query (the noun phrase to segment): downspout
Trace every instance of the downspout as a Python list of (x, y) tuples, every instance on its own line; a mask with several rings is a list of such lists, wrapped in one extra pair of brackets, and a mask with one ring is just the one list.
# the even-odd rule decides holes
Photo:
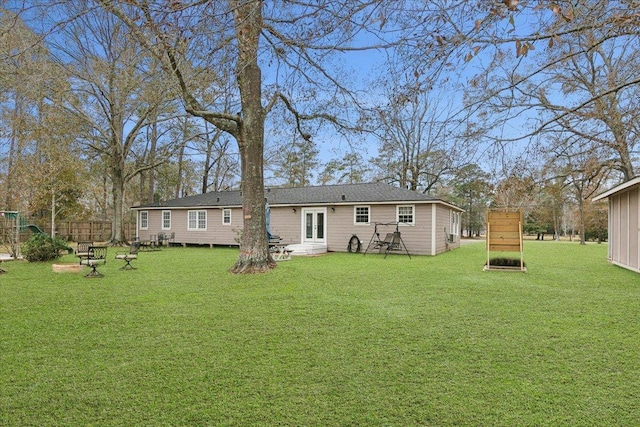
[(437, 233), (437, 212), (436, 205), (434, 202), (432, 205), (431, 234), (431, 255), (436, 255), (437, 245), (436, 246), (437, 241), (436, 237)]
[(140, 241), (139, 236), (139, 212), (137, 209), (135, 212), (135, 225), (136, 223), (135, 230), (135, 234), (134, 241)]

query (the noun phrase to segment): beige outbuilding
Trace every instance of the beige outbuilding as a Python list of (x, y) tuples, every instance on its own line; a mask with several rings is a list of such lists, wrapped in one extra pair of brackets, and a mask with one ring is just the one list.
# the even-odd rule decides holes
[(640, 177), (636, 177), (593, 198), (596, 201), (608, 198), (609, 202), (608, 223), (608, 233), (609, 239), (608, 258), (612, 263), (640, 273)]

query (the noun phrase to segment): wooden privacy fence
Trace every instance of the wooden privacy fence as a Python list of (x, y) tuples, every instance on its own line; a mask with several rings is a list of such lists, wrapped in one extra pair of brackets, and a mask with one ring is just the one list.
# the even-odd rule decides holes
[[(85, 241), (104, 242), (110, 240), (111, 236), (112, 225), (112, 221), (60, 221), (56, 223), (56, 235), (63, 239), (76, 242), (81, 241)], [(127, 241), (132, 241), (136, 235), (135, 224), (131, 223), (123, 223), (123, 236)], [(50, 225), (45, 225), (41, 227), (45, 233), (50, 234), (51, 229)]]
[[(489, 270), (493, 269), (526, 271), (523, 258), (523, 212), (520, 210), (515, 211), (503, 210), (491, 210), (487, 212), (487, 262), (484, 269)], [(492, 252), (520, 252), (520, 261), (510, 266), (508, 262), (494, 260), (490, 257)]]

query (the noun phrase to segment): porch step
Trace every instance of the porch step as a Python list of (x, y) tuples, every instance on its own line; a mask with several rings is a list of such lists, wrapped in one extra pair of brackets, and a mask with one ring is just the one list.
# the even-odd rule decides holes
[(311, 243), (305, 243), (303, 244), (295, 244), (287, 245), (285, 249), (288, 251), (291, 250), (291, 255), (296, 256), (307, 256), (327, 253), (327, 244)]

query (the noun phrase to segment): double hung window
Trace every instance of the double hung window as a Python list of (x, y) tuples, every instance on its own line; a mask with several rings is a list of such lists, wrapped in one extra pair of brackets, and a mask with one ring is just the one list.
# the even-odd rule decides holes
[(368, 225), (370, 222), (370, 206), (354, 206), (354, 224), (359, 225)]
[(167, 210), (163, 210), (165, 211), (162, 211), (162, 228), (163, 230), (167, 230), (171, 229), (171, 211)]
[(139, 216), (139, 226), (141, 230), (147, 230), (148, 228), (148, 211), (140, 211)]
[(415, 209), (413, 205), (398, 205), (397, 208), (397, 222), (401, 224), (410, 225), (415, 225), (415, 216), (414, 211)]
[(188, 225), (187, 230), (191, 231), (207, 230), (207, 212), (204, 210), (188, 211)]

